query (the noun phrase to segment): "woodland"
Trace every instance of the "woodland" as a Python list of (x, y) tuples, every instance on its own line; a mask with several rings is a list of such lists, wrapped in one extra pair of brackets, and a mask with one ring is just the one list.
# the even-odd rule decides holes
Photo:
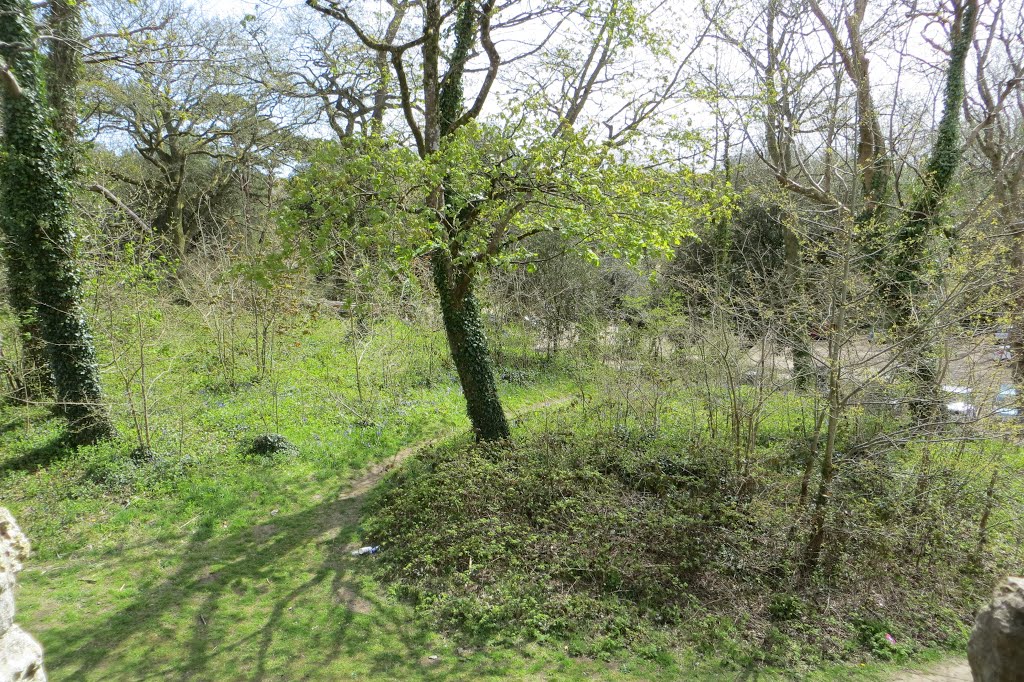
[(51, 680), (850, 680), (893, 680), (912, 667), (963, 658), (973, 616), (997, 582), (1024, 562), (1024, 468), (1019, 391), (1024, 390), (1024, 8), (1007, 0), (0, 0), (0, 505), (12, 510), (34, 547), (18, 586), (18, 618), (42, 643)]

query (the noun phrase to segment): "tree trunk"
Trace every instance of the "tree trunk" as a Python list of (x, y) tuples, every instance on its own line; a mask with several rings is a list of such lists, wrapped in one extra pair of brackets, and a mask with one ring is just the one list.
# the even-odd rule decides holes
[(838, 431), (844, 405), (842, 393), (843, 368), (842, 363), (842, 351), (846, 338), (846, 310), (849, 294), (848, 288), (851, 275), (851, 257), (850, 250), (852, 225), (844, 225), (844, 262), (840, 280), (834, 284), (838, 295), (834, 303), (834, 312), (828, 332), (829, 348), (828, 405), (826, 440), (821, 462), (819, 487), (815, 501), (811, 533), (799, 571), (798, 582), (804, 583), (817, 569), (820, 564), (826, 537), (826, 527), (835, 475), (835, 462)]
[(103, 406), (97, 361), (81, 302), (81, 284), (74, 260), (76, 241), (72, 223), (69, 185), (58, 168), (58, 149), (46, 119), (46, 109), (41, 95), (40, 60), (37, 50), (21, 47), (35, 45), (31, 3), (24, 0), (0, 0), (0, 44), (4, 45), (2, 53), (21, 88), (20, 96), (4, 98), (4, 160), (0, 168), (0, 186), (4, 189), (1, 216), (3, 229), (16, 251), (24, 254), (40, 327), (53, 377), (57, 401), (70, 424), (70, 437), (77, 444), (94, 443), (115, 433)]
[[(893, 332), (896, 339), (907, 340), (910, 357), (908, 363), (910, 376), (916, 385), (916, 398), (912, 408), (919, 423), (931, 421), (937, 412), (938, 383), (940, 376), (932, 330), (920, 321), (928, 315), (914, 314), (917, 303), (929, 303), (934, 284), (930, 279), (930, 270), (944, 203), (961, 163), (963, 151), (960, 136), (960, 118), (965, 95), (965, 64), (974, 36), (978, 12), (978, 0), (967, 0), (957, 11), (951, 29), (951, 47), (945, 86), (943, 112), (918, 197), (910, 206), (891, 246), (890, 278), (883, 290), (893, 321)], [(940, 267), (935, 277), (942, 277)]]
[[(791, 224), (797, 219), (784, 206), (780, 206), (779, 220), (784, 232), (785, 265), (786, 281), (789, 293), (784, 300), (786, 325), (785, 340), (790, 350), (793, 363), (793, 378), (796, 386), (802, 390), (813, 384), (814, 369), (810, 341), (809, 320), (804, 307), (803, 256), (799, 236)], [(776, 43), (775, 20), (780, 10), (777, 3), (771, 2), (766, 33), (768, 60), (764, 76), (764, 85), (769, 99), (766, 104), (765, 119), (766, 146), (769, 158), (781, 174), (788, 175), (794, 164), (791, 134), (786, 125), (792, 122), (788, 115), (791, 111), (788, 85), (783, 77), (781, 88), (776, 85), (776, 76), (780, 70), (780, 43)]]
[(1016, 293), (1013, 303), (1014, 312), (1011, 318), (1013, 322), (1011, 330), (1011, 358), (1013, 379), (1018, 388), (1018, 395), (1024, 395), (1024, 362), (1024, 235), (1019, 235), (1014, 238), (1012, 262), (1013, 271), (1016, 284)]
[(169, 255), (180, 259), (184, 256), (187, 248), (187, 241), (184, 224), (184, 207), (183, 203), (184, 181), (184, 166), (179, 170), (170, 173), (170, 181), (167, 186), (162, 206), (154, 221), (153, 228), (154, 233), (160, 237), (171, 250)]
[(467, 406), (467, 411), (478, 441), (506, 441), (511, 435), (498, 394), (479, 311), (469, 275), (451, 261), (447, 253), (440, 250), (434, 253), (432, 260), (435, 285), (437, 289), (449, 348), (458, 373)]
[[(53, 396), (53, 381), (47, 358), (41, 329), (37, 315), (26, 256), (19, 245), (9, 238), (5, 246), (5, 259), (8, 275), (7, 280), (9, 303), (17, 321), (21, 350), (20, 384), (17, 400), (27, 403), (40, 402), (51, 400)], [(2, 231), (7, 232), (6, 225)]]
[[(815, 387), (815, 369), (811, 348), (810, 336), (808, 330), (809, 324), (804, 297), (804, 282), (801, 263), (802, 255), (798, 236), (789, 224), (783, 224), (784, 235), (786, 280), (790, 288), (790, 292), (786, 302), (788, 323), (787, 335), (793, 363), (793, 378), (797, 388), (804, 390)], [(784, 221), (795, 217), (783, 215)]]
[[(1012, 311), (1010, 317), (1011, 372), (1013, 381), (1018, 390), (1018, 402), (1024, 394), (1024, 332), (1024, 234), (1017, 233), (1012, 237), (1011, 254), (1011, 270), (1016, 286), (1012, 301)], [(1011, 184), (1004, 179), (996, 182), (994, 194), (997, 203), (1002, 226), (1012, 227), (1019, 221), (1019, 216), (1024, 215), (1024, 202), (1021, 202), (1019, 180)]]
[(48, 28), (52, 36), (46, 62), (47, 83), (46, 92), (63, 161), (68, 165), (67, 172), (69, 176), (77, 175), (78, 101), (77, 91), (82, 68), (80, 56), (81, 36), (81, 2), (72, 0), (49, 0)]
[[(444, 230), (452, 246), (436, 250), (432, 257), (433, 273), (450, 351), (457, 370), (467, 406), (467, 411), (478, 441), (501, 441), (510, 438), (510, 431), (498, 394), (478, 306), (473, 292), (474, 272), (456, 261), (457, 247), (455, 222), (451, 218), (445, 188), (442, 183), (432, 194), (427, 203), (437, 214), (443, 216)], [(463, 106), (462, 80), (465, 61), (471, 49), (475, 34), (475, 15), (471, 2), (465, 1), (459, 5), (455, 47), (451, 56), (452, 66), (443, 83), (439, 74), (441, 7), (440, 0), (426, 0), (424, 12), (423, 75), (424, 89), (424, 151), (427, 156), (437, 152), (444, 137), (450, 134)]]

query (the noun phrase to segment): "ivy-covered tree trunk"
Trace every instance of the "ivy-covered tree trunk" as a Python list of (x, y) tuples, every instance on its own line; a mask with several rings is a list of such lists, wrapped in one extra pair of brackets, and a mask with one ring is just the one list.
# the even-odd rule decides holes
[[(75, 151), (78, 125), (76, 93), (80, 68), (79, 50), (81, 18), (79, 6), (69, 0), (52, 0), (50, 4), (49, 31), (53, 37), (47, 60), (47, 93), (60, 141), (65, 176), (73, 179), (77, 168)], [(18, 388), (18, 399), (28, 403), (51, 400), (53, 396), (53, 382), (31, 291), (31, 281), (25, 255), (11, 242), (6, 245), (8, 278), (9, 302), (18, 320), (22, 352), (21, 382)]]
[(951, 30), (951, 48), (946, 77), (943, 111), (937, 134), (923, 178), (923, 185), (897, 230), (891, 248), (891, 278), (884, 291), (892, 320), (893, 334), (912, 351), (907, 367), (918, 388), (918, 399), (913, 407), (919, 421), (930, 419), (938, 403), (937, 395), (940, 376), (937, 355), (928, 320), (930, 314), (928, 296), (931, 280), (939, 275), (932, 264), (936, 253), (934, 246), (942, 216), (942, 208), (962, 159), (962, 143), (960, 137), (960, 120), (965, 94), (965, 63), (973, 40), (978, 12), (978, 0), (966, 0), (962, 5), (958, 3)]
[(48, 123), (41, 85), (41, 64), (36, 45), (31, 3), (26, 0), (0, 0), (0, 45), (9, 70), (20, 86), (20, 96), (4, 98), (4, 157), (0, 169), (2, 200), (0, 204), (0, 225), (16, 252), (24, 255), (36, 313), (53, 377), (57, 401), (70, 424), (70, 438), (77, 444), (94, 443), (115, 433), (103, 404), (95, 353), (81, 303), (81, 284), (75, 263), (76, 237), (71, 222), (70, 191), (58, 164), (58, 148)]
[(467, 406), (467, 411), (478, 440), (487, 441), (507, 440), (510, 436), (510, 430), (498, 394), (479, 309), (472, 288), (472, 279), (450, 260), (445, 251), (436, 251), (432, 260), (435, 286), (439, 297), (443, 320), (451, 354), (458, 373)]
[[(1011, 316), (1012, 323), (1011, 332), (1011, 366), (1013, 379), (1018, 388), (1018, 395), (1024, 395), (1024, 235), (1017, 235), (1014, 239), (1012, 254), (1012, 263), (1016, 287), (1016, 294), (1013, 301), (1014, 310)], [(1007, 214), (1004, 218), (1004, 224), (1012, 224), (1013, 218)], [(1004, 215), (1010, 212), (1005, 210)]]
[[(510, 430), (500, 401), (478, 305), (473, 290), (474, 272), (458, 265), (452, 254), (458, 253), (453, 230), (459, 222), (443, 185), (432, 198), (437, 214), (443, 217), (443, 226), (452, 241), (448, 248), (436, 250), (432, 257), (432, 267), (450, 351), (458, 372), (469, 416), (478, 440), (487, 441), (507, 440), (510, 436)], [(432, 0), (427, 5), (424, 56), (424, 81), (428, 84), (426, 102), (428, 113), (427, 151), (432, 153), (439, 149), (441, 140), (453, 132), (455, 124), (463, 110), (463, 82), (464, 68), (472, 49), (477, 27), (477, 17), (472, 0), (463, 0), (458, 8), (458, 16), (455, 26), (455, 43), (450, 59), (450, 68), (445, 78), (440, 78), (437, 69), (439, 50), (440, 2)]]
[[(50, 401), (53, 396), (53, 381), (46, 355), (41, 329), (37, 316), (29, 269), (26, 257), (19, 244), (5, 237), (3, 251), (7, 274), (8, 301), (17, 321), (21, 352), (21, 360), (18, 372), (17, 400), (26, 403)], [(6, 228), (0, 228), (0, 233), (7, 234)]]

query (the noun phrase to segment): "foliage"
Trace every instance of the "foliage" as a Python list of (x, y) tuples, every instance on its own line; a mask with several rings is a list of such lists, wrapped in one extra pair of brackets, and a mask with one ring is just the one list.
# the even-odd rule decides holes
[(382, 256), (411, 260), (445, 244), (448, 238), (442, 225), (423, 207), (427, 195), (444, 180), (458, 235), (451, 247), (456, 263), (473, 269), (527, 259), (532, 253), (529, 236), (559, 231), (567, 244), (596, 260), (603, 253), (632, 261), (649, 254), (667, 255), (690, 232), (695, 216), (723, 210), (697, 175), (646, 170), (617, 158), (611, 150), (573, 136), (550, 137), (544, 130), (533, 131), (536, 139), (515, 143), (484, 124), (469, 124), (447, 138), (439, 153), (425, 160), (391, 140), (376, 137), (324, 147), (292, 183), (282, 225), (286, 235), (304, 236), (311, 251), (317, 254), (339, 234), (359, 247), (374, 245), (388, 249)]
[[(381, 544), (382, 578), (397, 583), (398, 593), (472, 643), (572, 640), (574, 649), (588, 656), (624, 649), (639, 652), (689, 646), (709, 654), (726, 652), (727, 667), (778, 666), (788, 670), (840, 659), (902, 661), (933, 644), (961, 645), (969, 604), (985, 592), (972, 593), (965, 577), (977, 571), (968, 551), (977, 534), (972, 522), (985, 504), (979, 496), (952, 496), (968, 488), (982, 493), (980, 476), (972, 485), (951, 459), (942, 459), (943, 482), (922, 518), (909, 505), (900, 481), (918, 465), (912, 453), (854, 461), (834, 492), (836, 508), (844, 510), (832, 520), (826, 562), (830, 570), (811, 586), (795, 581), (802, 546), (803, 520), (793, 519), (790, 501), (799, 486), (799, 465), (790, 454), (799, 442), (788, 423), (764, 424), (756, 464), (757, 494), (747, 498), (732, 466), (728, 442), (694, 436), (685, 418), (689, 398), (681, 398), (662, 422), (672, 425), (650, 433), (619, 425), (606, 432), (600, 406), (585, 419), (574, 413), (511, 446), (439, 447), (391, 476), (374, 499), (363, 533), (369, 542)], [(939, 525), (945, 529), (941, 540), (919, 534)], [(1002, 570), (988, 567), (988, 580)], [(858, 439), (853, 430), (841, 438)]]
[(255, 438), (251, 446), (251, 450), (253, 454), (265, 457), (271, 458), (278, 455), (294, 454), (296, 450), (295, 446), (286, 438), (280, 434), (263, 434)]
[(4, 152), (0, 168), (1, 195), (0, 224), (16, 263), (23, 263), (25, 268), (12, 274), (27, 278), (59, 405), (70, 424), (69, 434), (73, 442), (89, 444), (112, 436), (113, 428), (105, 411), (93, 343), (83, 311), (80, 275), (75, 261), (77, 241), (71, 210), (69, 182), (58, 166), (59, 153), (53, 131), (49, 128), (42, 84), (40, 58), (33, 46), (36, 41), (31, 3), (10, 0), (1, 4), (0, 41), (4, 46), (3, 55), (21, 86), (20, 96), (4, 98)]

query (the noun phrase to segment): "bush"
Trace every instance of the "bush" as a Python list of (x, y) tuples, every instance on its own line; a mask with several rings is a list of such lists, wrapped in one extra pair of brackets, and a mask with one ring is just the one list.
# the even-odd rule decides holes
[(297, 453), (297, 448), (286, 438), (280, 434), (272, 433), (258, 436), (255, 438), (250, 448), (251, 454), (268, 459), (283, 455), (289, 455)]
[[(399, 594), (468, 639), (488, 641), (559, 638), (579, 654), (600, 655), (625, 647), (637, 653), (663, 651), (666, 646), (686, 646), (736, 665), (774, 665), (788, 668), (827, 660), (871, 657), (902, 662), (919, 648), (915, 641), (941, 645), (942, 632), (961, 632), (960, 618), (975, 595), (962, 589), (962, 559), (933, 547), (935, 561), (926, 563), (897, 550), (909, 533), (895, 527), (895, 461), (863, 462), (860, 478), (840, 482), (835, 493), (843, 517), (835, 519), (827, 570), (806, 585), (795, 580), (805, 537), (790, 502), (799, 471), (759, 471), (763, 490), (780, 492), (745, 498), (730, 465), (730, 452), (711, 442), (620, 428), (596, 435), (545, 433), (516, 446), (478, 445), (435, 449), (392, 474), (374, 496), (365, 528), (368, 542), (382, 545), (379, 566)], [(918, 600), (914, 586), (944, 584), (940, 597)], [(879, 613), (873, 620), (861, 618), (864, 612)]]

